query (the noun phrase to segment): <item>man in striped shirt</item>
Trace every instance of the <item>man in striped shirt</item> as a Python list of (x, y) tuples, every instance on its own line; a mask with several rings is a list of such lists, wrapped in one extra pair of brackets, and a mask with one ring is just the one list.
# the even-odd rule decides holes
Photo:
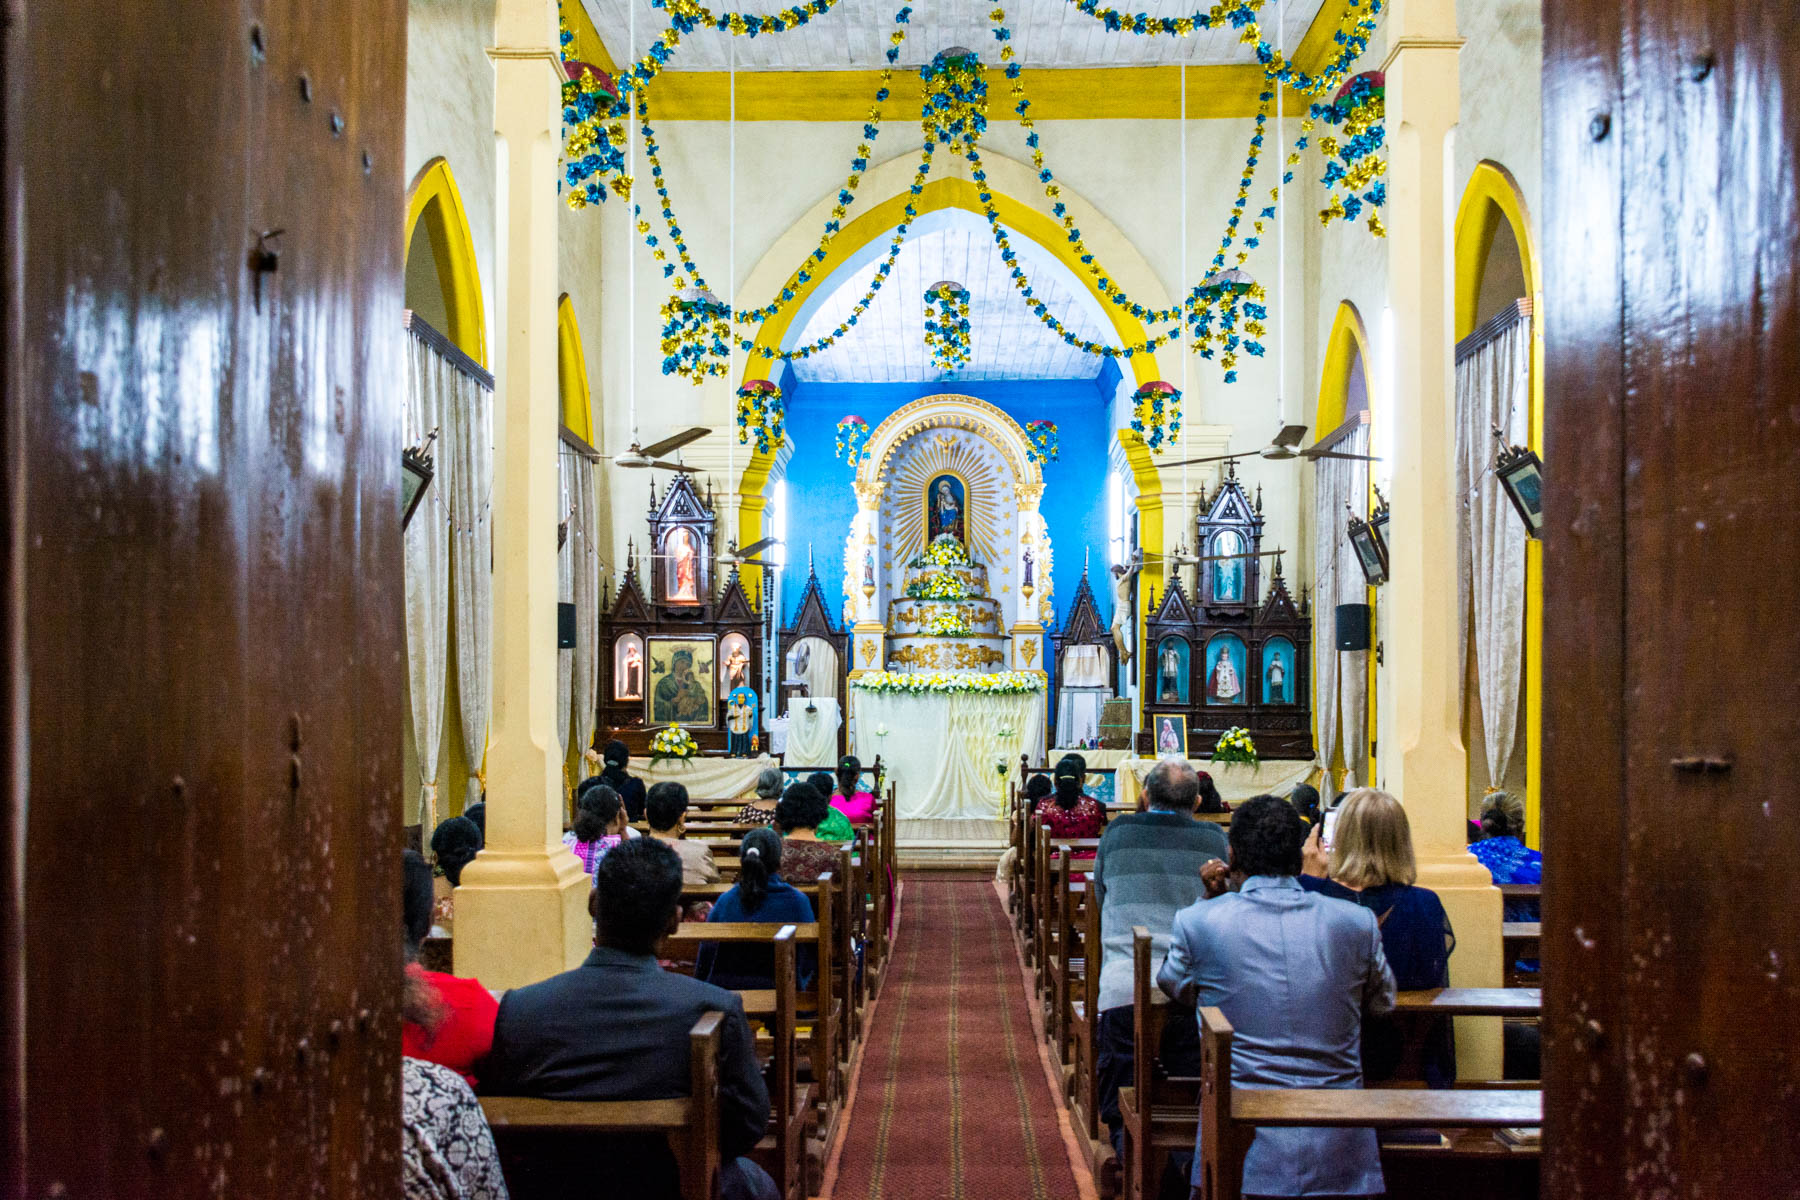
[[(1206, 894), (1201, 868), (1210, 861), (1219, 864), (1212, 869), (1222, 875), (1228, 851), (1226, 834), (1219, 825), (1194, 818), (1199, 789), (1198, 774), (1182, 759), (1167, 759), (1154, 766), (1143, 784), (1148, 810), (1110, 821), (1098, 849), (1093, 879), (1101, 904), (1103, 954), (1099, 988), (1099, 1021), (1097, 1059), (1100, 1116), (1108, 1126), (1116, 1152), (1120, 1147), (1122, 1123), (1118, 1106), (1118, 1090), (1132, 1079), (1134, 1067), (1134, 1033), (1132, 927), (1146, 926), (1153, 936), (1153, 978), (1167, 955), (1174, 915)], [(1199, 1069), (1198, 1033), (1192, 1011), (1175, 1011), (1166, 1023), (1161, 1058), (1172, 1073), (1197, 1074)]]

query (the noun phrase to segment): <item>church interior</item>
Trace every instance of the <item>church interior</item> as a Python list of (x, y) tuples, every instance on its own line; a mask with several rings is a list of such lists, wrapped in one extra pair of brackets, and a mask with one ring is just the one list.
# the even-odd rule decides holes
[(1800, 1196), (1800, 1151), (1774, 1120), (1800, 1080), (1800, 1044), (1777, 1015), (1800, 1001), (1796, 810), (1799, 535), (1800, 36), (1775, 7), (1706, 0), (1150, 0), (1137, 12), (1100, 0), (762, 0), (384, 0), (118, 6), (13, 0), (4, 29), (6, 784), (0, 791), (1, 1194), (10, 1197), (752, 1198), (1723, 1197)]

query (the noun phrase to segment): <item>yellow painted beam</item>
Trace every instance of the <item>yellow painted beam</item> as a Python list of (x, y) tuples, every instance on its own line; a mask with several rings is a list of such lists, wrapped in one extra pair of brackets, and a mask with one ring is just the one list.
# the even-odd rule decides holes
[(593, 64), (615, 77), (618, 71), (615, 61), (609, 53), (580, 0), (562, 0), (561, 12), (574, 38), (572, 47), (573, 57)]

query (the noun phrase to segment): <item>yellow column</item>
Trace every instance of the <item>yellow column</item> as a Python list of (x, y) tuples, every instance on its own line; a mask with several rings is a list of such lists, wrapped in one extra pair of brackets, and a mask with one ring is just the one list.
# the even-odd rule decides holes
[[(1487, 873), (1466, 849), (1466, 752), (1461, 733), (1456, 504), (1454, 493), (1453, 261), (1450, 250), (1454, 199), (1449, 188), (1460, 102), (1455, 0), (1398, 0), (1389, 11), (1390, 52), (1385, 67), (1389, 152), (1389, 294), (1395, 346), (1392, 425), (1392, 495), (1391, 578), (1384, 598), (1389, 614), (1385, 669), (1390, 674), (1394, 713), (1382, 721), (1387, 783), (1407, 808), (1419, 857), (1420, 884), (1439, 893), (1458, 937), (1450, 975), (1455, 987), (1500, 985), (1502, 902)], [(1499, 1021), (1460, 1019), (1457, 1026), (1459, 1073), (1463, 1078), (1498, 1078), (1502, 1069)]]
[(554, 0), (500, 0), (496, 16), (496, 88), (495, 131), (498, 147), (498, 342), (493, 509), (493, 699), (488, 766), (487, 846), (465, 871), (455, 899), (455, 970), (479, 978), (492, 989), (532, 983), (580, 963), (591, 944), (586, 878), (577, 859), (560, 844), (562, 817), (561, 756), (556, 728), (557, 463), (560, 410), (557, 343), (557, 173), (561, 76)]

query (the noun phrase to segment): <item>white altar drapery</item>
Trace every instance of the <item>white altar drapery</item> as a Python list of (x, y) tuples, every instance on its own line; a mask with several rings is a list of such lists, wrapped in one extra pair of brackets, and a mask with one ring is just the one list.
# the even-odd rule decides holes
[(1459, 552), (1459, 617), (1462, 635), (1459, 665), (1467, 661), (1468, 636), (1475, 636), (1477, 686), (1486, 743), (1488, 787), (1500, 788), (1516, 741), (1523, 643), (1526, 531), (1491, 468), (1495, 458), (1494, 427), (1498, 426), (1509, 444), (1525, 444), (1530, 394), (1531, 317), (1519, 320), (1456, 365), (1457, 486), (1460, 499)]
[(787, 712), (786, 738), (783, 759), (784, 765), (835, 770), (837, 763), (837, 738), (841, 720), (837, 699), (828, 695), (790, 699)]
[(764, 768), (780, 765), (771, 757), (765, 754), (754, 758), (734, 758), (711, 756), (698, 756), (685, 760), (665, 760), (652, 766), (646, 758), (632, 758), (628, 767), (629, 773), (643, 782), (647, 789), (660, 782), (671, 781), (683, 783), (692, 799), (727, 799), (753, 796), (757, 777)]
[(867, 765), (879, 754), (896, 790), (898, 819), (995, 820), (1003, 819), (1007, 778), (996, 767), (1006, 765), (1015, 771), (1021, 752), (1037, 758), (1044, 743), (1045, 696), (1042, 692), (1013, 695), (969, 693), (930, 693), (918, 695), (852, 689), (856, 755)]
[(1054, 743), (1058, 746), (1073, 746), (1099, 737), (1099, 725), (1104, 703), (1113, 694), (1107, 676), (1108, 659), (1102, 647), (1095, 645), (1070, 646), (1062, 657)]

